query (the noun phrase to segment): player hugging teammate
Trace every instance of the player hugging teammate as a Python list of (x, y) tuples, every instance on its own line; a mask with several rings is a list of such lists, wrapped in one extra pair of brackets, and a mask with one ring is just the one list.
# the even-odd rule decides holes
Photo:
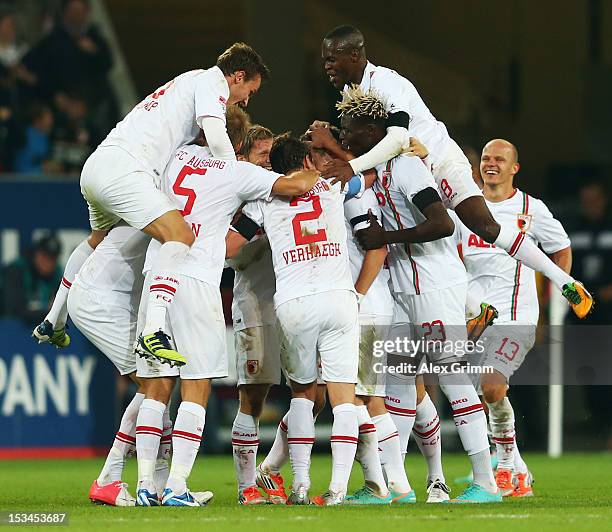
[[(89, 205), (92, 234), (71, 256), (56, 300), (46, 320), (32, 334), (61, 348), (70, 343), (65, 327), (67, 313), (90, 340), (138, 385), (138, 392), (126, 410), (105, 465), (89, 494), (94, 502), (122, 506), (203, 506), (213, 497), (209, 491), (190, 491), (188, 481), (202, 438), (212, 379), (227, 376), (225, 330), (218, 287), (226, 256), (236, 272), (233, 309), (240, 405), (231, 431), (239, 504), (410, 504), (417, 501), (402, 463), (412, 430), (428, 464), (427, 502), (482, 503), (502, 501), (502, 496), (531, 496), (531, 476), (516, 447), (513, 410), (506, 396), (509, 379), (532, 346), (537, 314), (533, 271), (542, 271), (565, 296), (579, 318), (586, 317), (594, 302), (582, 284), (570, 277), (571, 253), (567, 236), (542, 202), (514, 188), (512, 180), (519, 168), (516, 147), (502, 140), (491, 141), (483, 150), (481, 165), (485, 194), (475, 185), (467, 159), (406, 78), (367, 61), (363, 35), (353, 26), (340, 26), (326, 35), (321, 48), (328, 81), (341, 92), (341, 143), (327, 123), (315, 122), (304, 139), (275, 135), (263, 126), (250, 126), (247, 115), (231, 105), (245, 106), (269, 73), (258, 54), (245, 44), (235, 44), (220, 56), (215, 67), (182, 74), (150, 95), (121, 121), (85, 164), (80, 185)], [(442, 472), (439, 420), (434, 404), (419, 384), (418, 371), (389, 377), (374, 368), (413, 359), (448, 368), (462, 361), (462, 353), (440, 348), (417, 353), (389, 352), (381, 360), (374, 357), (374, 342), (406, 338), (467, 342), (466, 318), (472, 340), (483, 334), (484, 359), (495, 371), (474, 384), (465, 373), (439, 374), (439, 385), (450, 403), (461, 442), (472, 464), (473, 483), (452, 500)], [(327, 492), (310, 496), (310, 463), (315, 421), (328, 396), (332, 411), (332, 472)], [(259, 419), (269, 387), (280, 382), (282, 372), (293, 393), (289, 410), (280, 422), (272, 449), (258, 467)], [(134, 499), (122, 479), (123, 461), (137, 450), (138, 488)], [(491, 467), (486, 418), (475, 384), (488, 406), (489, 423), (500, 461), (495, 478)], [(348, 478), (355, 458), (364, 470), (365, 487), (347, 496)], [(178, 378), (181, 382), (181, 400), (174, 426), (168, 414), (169, 399)], [(287, 495), (280, 468), (289, 459), (293, 475), (291, 493)], [(460, 241), (464, 263), (456, 250)]]

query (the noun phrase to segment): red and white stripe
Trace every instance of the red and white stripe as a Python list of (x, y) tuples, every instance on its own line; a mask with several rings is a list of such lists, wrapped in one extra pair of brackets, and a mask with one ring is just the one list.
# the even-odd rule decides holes
[(391, 414), (406, 417), (416, 417), (416, 409), (408, 409), (402, 408), (386, 403), (386, 408)]
[(397, 437), (399, 438), (399, 433), (396, 431), (387, 436), (382, 439), (379, 440), (379, 443), (381, 443), (386, 441), (392, 438)]
[(115, 438), (117, 440), (123, 443), (130, 445), (135, 445), (136, 441), (136, 438), (121, 432), (117, 432)]
[(288, 432), (288, 428), (286, 424), (282, 419), (279, 424), (279, 426), (280, 430), (286, 433)]
[(251, 440), (245, 440), (232, 438), (231, 443), (233, 444), (231, 445), (242, 446), (258, 446), (259, 444), (259, 439)]
[(193, 441), (198, 443), (202, 440), (202, 435), (200, 434), (192, 433), (184, 431), (176, 430), (175, 429), (172, 433), (172, 437), (175, 438), (181, 438), (189, 441)]
[(70, 289), (72, 285), (72, 282), (69, 281), (65, 278), (67, 277), (62, 277), (61, 283), (65, 288)]
[(453, 409), (453, 417), (459, 417), (483, 411), (483, 407), (481, 403), (455, 409)]
[(521, 232), (517, 235), (517, 236), (509, 251), (508, 252), (509, 255), (513, 257), (518, 251), (525, 238), (525, 233)]
[(331, 443), (342, 443), (355, 444), (355, 446), (358, 442), (358, 437), (339, 435), (332, 435), (330, 439)]
[(155, 284), (150, 286), (150, 293), (156, 292), (160, 292), (164, 293), (168, 295), (174, 296), (177, 289), (167, 284), (159, 283), (161, 284)]
[(515, 440), (515, 437), (503, 438), (492, 437), (492, 440), (495, 444), (506, 445), (510, 444), (514, 444)]
[(363, 434), (374, 433), (376, 432), (376, 428), (374, 424), (370, 423), (365, 423), (359, 426), (359, 434)]
[(421, 439), (427, 439), (433, 436), (437, 432), (438, 432), (440, 428), (440, 424), (439, 420), (438, 420), (434, 427), (431, 429), (424, 432), (421, 432), (415, 428), (413, 428), (413, 432), (415, 436), (419, 437)]
[(137, 435), (140, 434), (147, 434), (155, 436), (159, 436), (161, 439), (162, 433), (162, 429), (157, 427), (149, 426), (137, 426), (135, 431)]
[(315, 438), (300, 437), (295, 437), (297, 438), (288, 438), (288, 443), (291, 444), (310, 444), (310, 445), (314, 444), (315, 440)]

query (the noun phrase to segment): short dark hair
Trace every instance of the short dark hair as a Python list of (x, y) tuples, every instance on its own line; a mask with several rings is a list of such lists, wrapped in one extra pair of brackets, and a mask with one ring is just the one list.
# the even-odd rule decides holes
[(276, 172), (284, 174), (303, 168), (303, 161), (309, 155), (310, 149), (309, 144), (293, 137), (289, 132), (275, 137), (269, 156), (272, 169)]
[(274, 135), (271, 130), (261, 125), (256, 124), (251, 126), (247, 132), (243, 143), (240, 150), (240, 155), (247, 157), (254, 145), (258, 140), (273, 139)]
[(264, 63), (260, 55), (250, 46), (241, 42), (233, 44), (218, 57), (216, 64), (222, 71), (224, 75), (230, 75), (235, 72), (241, 70), (246, 73), (246, 79), (249, 80), (259, 74), (262, 81), (268, 80), (270, 76), (269, 69)]
[(324, 40), (328, 40), (337, 41), (344, 44), (349, 45), (350, 48), (361, 49), (365, 46), (365, 40), (361, 31), (356, 27), (349, 25), (340, 25), (330, 31), (324, 36)]

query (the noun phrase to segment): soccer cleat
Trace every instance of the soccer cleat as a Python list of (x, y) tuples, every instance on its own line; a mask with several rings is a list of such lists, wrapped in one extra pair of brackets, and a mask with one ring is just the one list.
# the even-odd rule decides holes
[(268, 503), (267, 499), (262, 495), (256, 486), (251, 486), (244, 489), (239, 490), (238, 497), (238, 503), (241, 505), (259, 505)]
[(270, 471), (265, 471), (260, 464), (257, 469), (256, 476), (256, 483), (264, 492), (268, 497), (269, 502), (273, 504), (286, 504), (288, 497), (284, 487), (284, 482), (283, 478), (280, 474), (275, 474)]
[[(182, 494), (178, 495), (170, 489), (166, 488), (163, 493), (161, 505), (164, 506), (169, 506), (198, 507), (203, 505), (196, 499), (195, 494), (192, 494), (188, 489)], [(212, 493), (211, 496), (212, 499)]]
[(162, 363), (166, 363), (173, 367), (178, 366), (182, 366), (186, 364), (187, 360), (170, 346), (170, 337), (160, 329), (158, 332), (143, 336), (142, 334), (139, 336), (136, 351), (139, 356), (147, 359), (151, 358), (156, 359)]
[(356, 505), (382, 505), (380, 504), (390, 505), (393, 499), (390, 492), (385, 496), (377, 495), (372, 488), (366, 485), (351, 495), (346, 497), (345, 504)]
[(498, 489), (496, 493), (492, 493), (483, 488), (483, 487), (476, 484), (472, 484), (466, 488), (463, 493), (456, 498), (445, 501), (445, 503), (458, 504), (469, 504), (492, 503), (497, 503), (502, 502), (502, 497), (501, 493)]
[(50, 343), (59, 349), (67, 347), (70, 343), (70, 337), (66, 332), (67, 326), (57, 330), (54, 330), (53, 325), (50, 321), (45, 320), (34, 329), (32, 333), (32, 337), (38, 340), (38, 344), (45, 343)]
[(137, 492), (135, 505), (144, 507), (153, 506), (159, 506), (160, 502), (157, 493), (152, 493), (145, 489), (138, 489)]
[(392, 504), (412, 504), (416, 503), (416, 496), (414, 490), (412, 490), (408, 493), (404, 493), (393, 490), (391, 490)]
[(123, 507), (135, 506), (135, 499), (128, 491), (128, 485), (121, 481), (115, 481), (101, 486), (96, 479), (93, 483), (90, 489), (89, 498), (95, 504), (116, 506)]
[(488, 326), (492, 325), (494, 321), (498, 316), (498, 312), (496, 308), (489, 304), (484, 302), (480, 304), (481, 311), (479, 315), (467, 321), (466, 325), (468, 334), (468, 340), (475, 343), (482, 335)]
[(584, 319), (592, 310), (594, 305), (594, 301), (592, 296), (586, 289), (583, 284), (578, 281), (574, 281), (574, 282), (563, 285), (562, 291), (562, 295), (567, 299), (575, 314), (580, 319)]
[(511, 495), (515, 488), (513, 481), (513, 473), (511, 470), (498, 468), (496, 472), (495, 478), (498, 489), (503, 497)]
[(450, 499), (449, 494), (451, 490), (445, 483), (438, 479), (428, 482), (427, 491), (428, 497), (426, 501), (428, 503), (439, 503), (447, 501)]
[(301, 485), (295, 490), (291, 492), (287, 500), (286, 505), (311, 505), (312, 503), (308, 495), (308, 491), (305, 486)]
[(530, 472), (525, 473), (518, 473), (515, 475), (516, 485), (514, 490), (509, 496), (516, 497), (530, 497), (534, 496), (532, 486), (533, 482), (533, 478)]
[(344, 493), (336, 493), (332, 491), (327, 491), (321, 495), (317, 496), (312, 499), (312, 503), (319, 506), (329, 506), (340, 505), (344, 503), (345, 497)]

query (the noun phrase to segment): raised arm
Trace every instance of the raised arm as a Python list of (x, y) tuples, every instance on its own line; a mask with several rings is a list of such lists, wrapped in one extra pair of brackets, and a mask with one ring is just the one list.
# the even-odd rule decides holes
[(315, 185), (319, 178), (319, 173), (314, 170), (301, 170), (288, 175), (279, 177), (275, 182), (272, 188), (272, 194), (279, 196), (289, 196), (287, 197), (299, 196), (306, 193)]

